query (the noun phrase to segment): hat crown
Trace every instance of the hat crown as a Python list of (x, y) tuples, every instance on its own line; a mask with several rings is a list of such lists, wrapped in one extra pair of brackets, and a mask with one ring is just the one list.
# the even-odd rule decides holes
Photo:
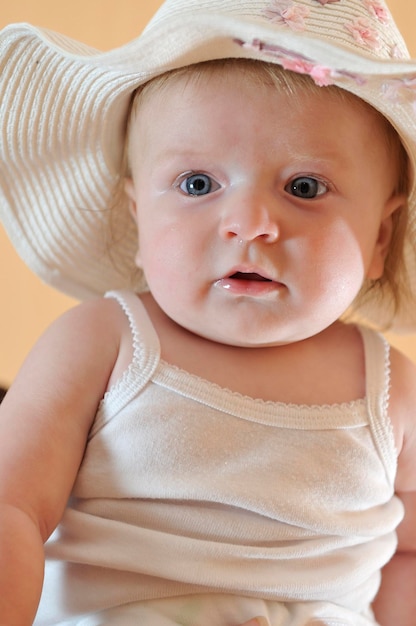
[(383, 59), (402, 59), (410, 57), (405, 43), (384, 0), (196, 0), (167, 0), (162, 6), (148, 25), (146, 32), (160, 27), (160, 22), (172, 20), (177, 24), (180, 17), (194, 16), (202, 13), (220, 15), (268, 24), (277, 29), (295, 32), (306, 37), (313, 37), (337, 46), (342, 46), (354, 52), (370, 58)]

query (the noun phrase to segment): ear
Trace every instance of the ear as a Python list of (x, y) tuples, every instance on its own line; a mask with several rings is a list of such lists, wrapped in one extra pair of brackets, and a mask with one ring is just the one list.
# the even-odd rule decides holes
[(129, 210), (136, 223), (137, 221), (137, 207), (135, 195), (135, 191), (134, 182), (132, 178), (126, 177), (124, 181), (124, 190), (126, 194), (128, 201)]
[(402, 194), (398, 194), (391, 197), (386, 204), (383, 211), (378, 233), (377, 239), (374, 246), (373, 255), (368, 268), (366, 276), (368, 279), (375, 280), (381, 278), (384, 272), (384, 264), (388, 253), (393, 232), (393, 214), (404, 206), (407, 200), (406, 196)]

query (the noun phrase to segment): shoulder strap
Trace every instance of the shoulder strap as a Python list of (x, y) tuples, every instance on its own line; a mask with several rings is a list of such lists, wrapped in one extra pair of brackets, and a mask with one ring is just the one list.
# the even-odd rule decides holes
[(104, 297), (114, 298), (119, 304), (128, 319), (132, 335), (133, 355), (131, 363), (116, 383), (105, 395), (102, 401), (96, 423), (96, 429), (123, 408), (139, 393), (152, 377), (160, 361), (160, 344), (157, 334), (140, 298), (135, 293), (125, 290), (107, 292)]
[(393, 485), (397, 467), (397, 455), (392, 424), (388, 413), (389, 409), (390, 385), (390, 347), (387, 341), (380, 333), (365, 327), (359, 327), (363, 340), (365, 359), (366, 385), (366, 398), (369, 422), (377, 449), (385, 467), (387, 476), (391, 484)]

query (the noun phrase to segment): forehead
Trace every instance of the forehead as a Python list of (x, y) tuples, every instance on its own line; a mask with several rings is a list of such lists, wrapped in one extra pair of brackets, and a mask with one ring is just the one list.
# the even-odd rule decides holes
[(315, 94), (333, 102), (343, 102), (352, 108), (379, 119), (381, 124), (388, 124), (387, 120), (377, 111), (359, 97), (334, 85), (322, 87), (316, 85), (310, 76), (289, 71), (276, 64), (246, 59), (224, 59), (195, 64), (166, 73), (153, 79), (139, 88), (133, 97), (132, 111), (134, 115), (143, 103), (153, 96), (162, 97), (177, 87), (184, 89), (188, 85), (203, 88), (208, 83), (214, 83), (218, 89), (224, 88), (231, 79), (235, 82), (241, 81), (244, 85), (250, 85), (254, 88), (260, 88), (266, 86), (273, 87), (277, 93), (285, 94), (292, 98), (294, 104), (302, 100), (302, 96)]
[[(143, 140), (151, 135), (152, 141), (157, 136), (164, 141), (172, 143), (187, 137), (195, 143), (196, 137), (192, 135), (199, 123), (200, 138), (204, 136), (204, 123), (222, 127), (224, 141), (233, 129), (243, 128), (249, 141), (250, 137), (246, 127), (249, 119), (256, 139), (256, 132), (267, 134), (275, 133), (282, 137), (283, 126), (302, 127), (303, 136), (298, 139), (306, 143), (309, 133), (312, 139), (318, 140), (317, 127), (323, 134), (352, 132), (361, 136), (371, 134), (374, 141), (368, 143), (369, 155), (376, 145), (380, 148), (380, 142), (387, 144), (387, 121), (371, 107), (357, 97), (336, 87), (317, 87), (309, 77), (286, 71), (275, 65), (252, 61), (235, 60), (234, 62), (214, 62), (193, 66), (158, 77), (149, 83), (137, 94), (133, 109), (133, 125), (138, 126)], [(267, 118), (268, 128), (264, 128), (263, 121)]]

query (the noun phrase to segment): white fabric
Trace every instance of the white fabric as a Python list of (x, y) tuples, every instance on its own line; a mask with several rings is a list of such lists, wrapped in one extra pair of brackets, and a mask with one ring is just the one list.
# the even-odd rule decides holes
[(260, 614), (268, 617), (272, 626), (302, 626), (309, 624), (367, 626), (374, 623), (368, 608), (379, 586), (379, 570), (393, 554), (396, 544), (395, 529), (402, 516), (402, 505), (394, 495), (396, 455), (391, 425), (388, 415), (389, 350), (382, 336), (361, 328), (365, 349), (367, 380), (366, 398), (341, 405), (311, 407), (268, 402), (241, 396), (165, 363), (160, 358), (159, 341), (139, 298), (130, 292), (109, 294), (118, 298), (131, 322), (135, 358), (119, 382), (107, 393), (99, 409), (70, 502), (60, 526), (46, 546), (47, 564), (44, 593), (36, 624), (73, 624), (88, 626), (111, 624), (227, 626)]

